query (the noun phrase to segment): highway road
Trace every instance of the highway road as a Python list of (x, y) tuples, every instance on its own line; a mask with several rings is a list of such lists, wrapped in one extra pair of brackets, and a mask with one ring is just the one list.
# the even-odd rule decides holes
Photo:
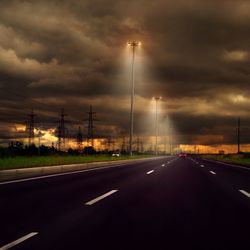
[(62, 175), (0, 184), (0, 250), (10, 249), (39, 250), (51, 250), (106, 249), (202, 249), (250, 249), (250, 169), (238, 168), (198, 158), (186, 157), (163, 157), (115, 167)]

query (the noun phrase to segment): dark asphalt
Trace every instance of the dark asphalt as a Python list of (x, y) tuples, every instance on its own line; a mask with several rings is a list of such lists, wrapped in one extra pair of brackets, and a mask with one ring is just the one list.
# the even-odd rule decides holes
[[(0, 248), (5, 245), (33, 232), (39, 232), (35, 236), (15, 246), (11, 249), (33, 250), (110, 249), (231, 249), (250, 249), (250, 198), (246, 196), (250, 191), (250, 170), (231, 167), (197, 158), (188, 158), (167, 157), (138, 163), (131, 163), (118, 167), (30, 181), (0, 185)], [(112, 190), (119, 190), (111, 195), (91, 205), (84, 204)], [(238, 190), (243, 190), (248, 193), (243, 194)], [(151, 174), (147, 174), (150, 170), (155, 170)]]

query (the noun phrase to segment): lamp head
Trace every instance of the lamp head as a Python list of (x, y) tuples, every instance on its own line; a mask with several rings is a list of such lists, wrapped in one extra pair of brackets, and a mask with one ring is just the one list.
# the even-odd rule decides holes
[(127, 45), (133, 47), (141, 46), (142, 44), (142, 43), (137, 41), (133, 41), (131, 42), (127, 42)]
[(162, 97), (159, 97), (157, 96), (152, 98), (157, 101), (162, 99)]

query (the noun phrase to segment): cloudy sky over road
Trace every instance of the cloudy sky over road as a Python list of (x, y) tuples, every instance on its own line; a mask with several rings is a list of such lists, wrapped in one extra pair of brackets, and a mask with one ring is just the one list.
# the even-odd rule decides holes
[(127, 41), (136, 40), (143, 42), (141, 47), (137, 52), (136, 69), (136, 100), (135, 133), (143, 135), (153, 134), (152, 96), (161, 95), (161, 122), (165, 124), (170, 120), (172, 125), (179, 136), (179, 144), (226, 144), (235, 143), (237, 117), (240, 116), (242, 121), (243, 143), (249, 143), (250, 107), (250, 1), (210, 0), (171, 1), (163, 0), (148, 1), (144, 0), (129, 1), (117, 0), (44, 0), (39, 1), (9, 0), (1, 0), (0, 7), (0, 77), (1, 117), (0, 132), (3, 139), (11, 135), (11, 127), (24, 122), (32, 106), (44, 127), (54, 128), (60, 109), (64, 107), (70, 121), (80, 121), (85, 119), (89, 105), (93, 105), (99, 119), (98, 132), (100, 136), (105, 135), (120, 136), (129, 133), (130, 74), (131, 50), (125, 46)]

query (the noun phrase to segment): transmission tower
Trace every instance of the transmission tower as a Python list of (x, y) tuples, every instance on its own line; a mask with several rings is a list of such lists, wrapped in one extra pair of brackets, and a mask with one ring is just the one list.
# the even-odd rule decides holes
[(65, 118), (66, 114), (64, 113), (64, 109), (62, 109), (61, 112), (60, 117), (59, 124), (57, 132), (59, 133), (57, 133), (58, 139), (58, 149), (59, 151), (65, 148), (65, 139), (66, 133), (65, 122)]
[(108, 152), (109, 152), (113, 149), (111, 149), (111, 145), (112, 145), (114, 149), (114, 139), (113, 141), (109, 135), (107, 139), (106, 138), (106, 143)]
[(87, 142), (88, 146), (94, 147), (94, 128), (95, 128), (93, 123), (95, 123), (93, 122), (98, 120), (96, 118), (95, 120), (94, 114), (95, 116), (96, 112), (93, 112), (92, 107), (91, 105), (88, 113), (87, 111), (88, 117), (88, 125)]
[(124, 136), (122, 139), (121, 151), (124, 152), (126, 151), (126, 139)]
[(143, 139), (141, 139), (140, 143), (141, 153), (144, 153), (144, 148)]
[(29, 138), (28, 142), (29, 146), (33, 144), (34, 144), (34, 140), (35, 134), (34, 129), (35, 131), (35, 116), (33, 108), (32, 107), (31, 112), (28, 116), (29, 116), (29, 121), (26, 129), (28, 132), (28, 138)]
[(81, 152), (82, 152), (83, 148), (83, 136), (80, 125), (78, 130), (77, 137), (77, 143), (78, 151)]
[(141, 152), (140, 151), (140, 139), (141, 138), (137, 137), (136, 146), (137, 144), (136, 149), (137, 153)]

